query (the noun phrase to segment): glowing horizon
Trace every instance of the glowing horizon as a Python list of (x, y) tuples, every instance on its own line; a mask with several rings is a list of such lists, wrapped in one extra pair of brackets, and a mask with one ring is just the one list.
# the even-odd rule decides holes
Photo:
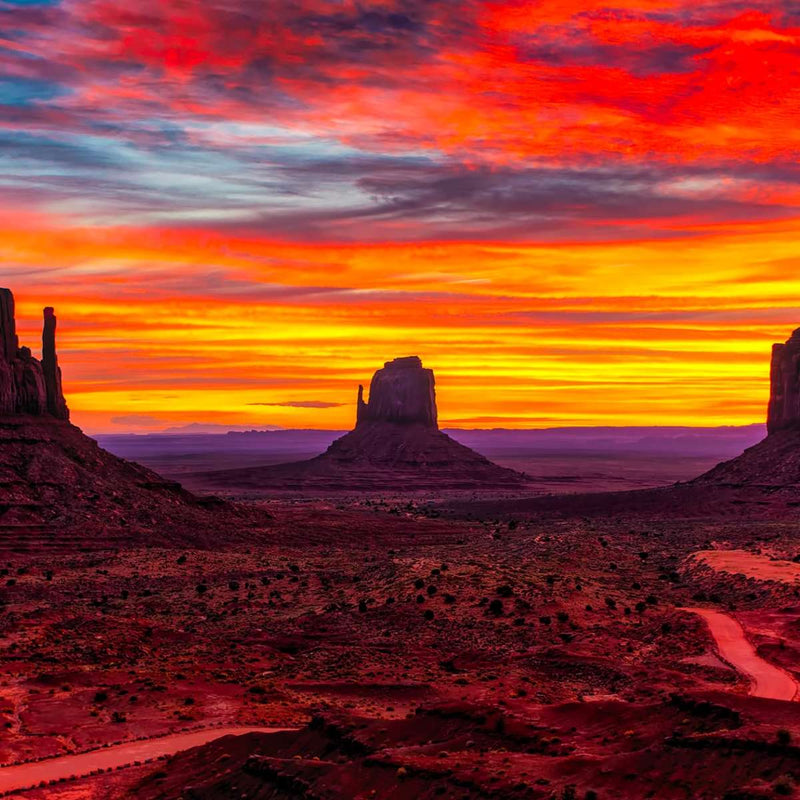
[(387, 359), (414, 353), (435, 371), (441, 425), (453, 427), (555, 427), (565, 425), (723, 425), (764, 421), (771, 345), (800, 325), (799, 13), (787, 2), (688, 3), (681, 0), (543, 0), (378, 0), (277, 4), (265, 14), (263, 3), (142, 0), (133, 11), (107, 0), (0, 0), (0, 283), (16, 293), (21, 341), (37, 349), (41, 306), (55, 305), (59, 319), (59, 353), (74, 421), (92, 431), (147, 431), (193, 422), (339, 429), (352, 427), (357, 389)]

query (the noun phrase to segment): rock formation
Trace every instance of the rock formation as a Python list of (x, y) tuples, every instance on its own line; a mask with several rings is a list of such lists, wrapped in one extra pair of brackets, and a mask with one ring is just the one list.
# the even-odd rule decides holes
[(19, 347), (15, 326), (13, 294), (7, 289), (0, 289), (0, 551), (48, 548), (67, 552), (78, 547), (115, 547), (146, 544), (174, 544), (177, 540), (194, 545), (220, 545), (233, 529), (240, 533), (244, 518), (254, 524), (247, 535), (256, 534), (269, 515), (241, 509), (212, 498), (197, 498), (173, 481), (168, 481), (147, 468), (108, 453), (69, 421), (69, 414), (63, 394), (55, 344), (56, 319), (52, 307), (44, 310), (43, 349), (41, 361), (35, 358), (28, 347)]
[(191, 476), (190, 482), (197, 487), (219, 489), (249, 489), (293, 492), (381, 491), (393, 493), (411, 490), (426, 491), (511, 488), (523, 484), (527, 478), (519, 473), (497, 465), (473, 450), (457, 442), (438, 429), (433, 370), (424, 368), (418, 356), (409, 356), (389, 361), (375, 373), (370, 385), (369, 399), (365, 402), (363, 386), (358, 387), (355, 429), (333, 442), (326, 452), (308, 461), (260, 467), (218, 471)]
[(760, 443), (748, 449), (738, 457), (720, 464), (692, 482), (743, 487), (800, 487), (800, 328), (785, 342), (773, 345), (771, 363), (770, 390), (767, 419), (767, 437)]
[(35, 416), (48, 415), (56, 419), (69, 420), (69, 412), (63, 395), (60, 370), (57, 359), (55, 341), (56, 319), (53, 308), (44, 308), (43, 344), (41, 361), (36, 359), (28, 347), (19, 347), (15, 324), (14, 297), (9, 289), (0, 288), (0, 390), (0, 415), (25, 414)]
[(773, 344), (771, 365), (770, 392), (767, 425), (770, 434), (787, 429), (800, 429), (800, 329), (796, 329), (786, 343)]
[(357, 405), (357, 426), (372, 422), (380, 422), (402, 424), (418, 424), (432, 428), (437, 428), (437, 413), (435, 395), (435, 382), (432, 369), (423, 368), (421, 360), (417, 355), (387, 361), (374, 375), (370, 385), (369, 403), (363, 401), (363, 386), (359, 386)]

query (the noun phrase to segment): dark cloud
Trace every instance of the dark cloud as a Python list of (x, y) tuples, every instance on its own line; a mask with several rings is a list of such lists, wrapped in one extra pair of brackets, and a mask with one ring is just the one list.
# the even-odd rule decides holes
[[(303, 0), (293, 3), (229, 0), (182, 6), (150, 0), (124, 5), (107, 0), (56, 3), (0, 0), (0, 157), (0, 191), (31, 207), (43, 207), (90, 225), (124, 224), (232, 228), (291, 239), (327, 240), (457, 238), (572, 238), (675, 233), (664, 221), (719, 222), (774, 219), (796, 214), (796, 191), (782, 192), (781, 185), (798, 186), (798, 169), (789, 158), (681, 158), (673, 139), (656, 145), (644, 133), (644, 156), (630, 158), (624, 130), (615, 130), (617, 149), (587, 122), (584, 141), (601, 150), (594, 158), (565, 142), (561, 153), (521, 153), (493, 168), (484, 165), (481, 140), (471, 154), (439, 148), (453, 131), (431, 129), (430, 110), (454, 100), (451, 125), (456, 130), (464, 117), (481, 132), (495, 107), (520, 116), (536, 105), (544, 118), (579, 116), (576, 107), (610, 107), (625, 118), (645, 120), (658, 133), (691, 116), (701, 128), (706, 107), (686, 109), (687, 99), (703, 93), (711, 46), (703, 36), (659, 38), (658, 25), (648, 32), (646, 22), (703, 27), (758, 9), (782, 25), (799, 13), (790, 2), (725, 2), (647, 10), (572, 10), (560, 24), (530, 22), (502, 35), (480, 24), (493, 5), (475, 0), (402, 0), (340, 4)], [(306, 135), (315, 124), (332, 127), (364, 98), (364, 90), (375, 91), (379, 107), (393, 112), (394, 92), (420, 92), (418, 115), (388, 131), (369, 109), (367, 129)], [(643, 22), (642, 37), (603, 38), (592, 26)], [(479, 54), (480, 83), (473, 87), (464, 71), (449, 79), (451, 65)], [(736, 190), (747, 180), (775, 190), (767, 200), (763, 192)], [(471, 120), (468, 111), (487, 102), (486, 117)], [(648, 90), (649, 79), (667, 79), (666, 90)], [(343, 97), (325, 114), (328, 91)], [(486, 151), (499, 149), (488, 132)], [(725, 95), (720, 114), (736, 99)], [(781, 85), (768, 74), (765, 87)], [(616, 74), (630, 77), (634, 92)]]
[(340, 407), (346, 404), (340, 403), (312, 400), (300, 400), (294, 401), (290, 400), (279, 402), (257, 402), (247, 403), (248, 406), (286, 407), (291, 408), (320, 409), (324, 409)]

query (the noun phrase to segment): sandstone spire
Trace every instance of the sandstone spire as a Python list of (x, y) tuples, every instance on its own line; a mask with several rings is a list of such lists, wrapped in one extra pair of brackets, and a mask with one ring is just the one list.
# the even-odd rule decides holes
[(46, 402), (47, 410), (50, 415), (59, 419), (69, 419), (69, 414), (63, 394), (62, 387), (61, 371), (58, 365), (55, 342), (55, 334), (57, 321), (53, 307), (46, 307), (43, 312), (44, 318), (42, 341), (42, 365), (46, 390)]
[(15, 327), (15, 310), (13, 294), (9, 289), (0, 288), (0, 355), (5, 361), (10, 362), (17, 356), (18, 342)]

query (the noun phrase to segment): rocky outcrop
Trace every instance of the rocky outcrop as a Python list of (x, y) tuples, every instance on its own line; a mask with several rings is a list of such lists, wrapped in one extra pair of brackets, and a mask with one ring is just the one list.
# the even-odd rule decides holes
[(785, 343), (773, 345), (771, 366), (770, 391), (767, 426), (769, 434), (788, 429), (800, 429), (800, 329), (797, 329)]
[(15, 323), (14, 297), (10, 290), (0, 287), (0, 415), (10, 415), (23, 414), (35, 416), (48, 416), (62, 420), (69, 420), (69, 413), (63, 393), (60, 369), (58, 365), (55, 340), (56, 320), (53, 308), (44, 308), (44, 318), (41, 361), (35, 358), (29, 347), (19, 347)]
[(363, 402), (363, 386), (359, 386), (357, 405), (357, 426), (368, 423), (380, 422), (398, 424), (420, 424), (434, 429), (438, 427), (435, 393), (435, 382), (432, 370), (424, 368), (419, 356), (409, 356), (386, 362), (383, 368), (376, 371), (370, 385), (369, 402)]

